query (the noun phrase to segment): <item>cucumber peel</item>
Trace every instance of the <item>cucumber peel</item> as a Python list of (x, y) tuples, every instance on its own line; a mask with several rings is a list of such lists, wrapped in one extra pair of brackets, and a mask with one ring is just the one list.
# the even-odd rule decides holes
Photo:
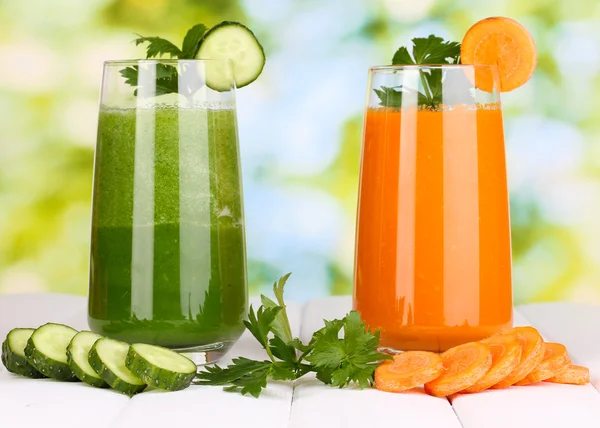
[(158, 346), (143, 344), (132, 344), (129, 349), (126, 360), (126, 367), (135, 375), (147, 384), (164, 390), (173, 391), (181, 390), (187, 388), (195, 377), (197, 371), (197, 367), (195, 363), (186, 357), (166, 348)]
[(94, 343), (89, 353), (89, 363), (96, 373), (112, 388), (127, 395), (132, 396), (143, 391), (147, 385), (134, 375), (130, 371), (125, 365), (125, 361), (128, 353), (129, 347), (127, 343), (105, 338), (101, 338)]
[(239, 89), (255, 81), (262, 72), (266, 61), (264, 50), (252, 31), (239, 22), (225, 21), (214, 26), (205, 33), (199, 45), (195, 58), (209, 60), (231, 60), (233, 64), (233, 75), (232, 77), (228, 67), (224, 67), (222, 62), (207, 63), (205, 77), (207, 86), (217, 91), (227, 91), (233, 89), (234, 83)]
[(24, 351), (29, 363), (36, 369), (47, 377), (63, 381), (78, 381), (69, 367), (66, 353), (66, 349), (71, 340), (77, 333), (75, 329), (61, 324), (47, 323), (34, 331), (28, 341)]
[(95, 372), (89, 362), (89, 353), (94, 343), (103, 337), (95, 333), (88, 331), (82, 331), (73, 337), (67, 348), (67, 359), (69, 367), (77, 378), (83, 382), (95, 387), (102, 388), (108, 388), (109, 385)]
[(39, 378), (44, 378), (45, 376), (32, 366), (29, 362), (24, 352), (27, 342), (35, 330), (28, 328), (15, 328), (9, 332), (6, 339), (2, 344), (2, 355), (1, 360), (3, 364), (9, 372), (36, 379)]

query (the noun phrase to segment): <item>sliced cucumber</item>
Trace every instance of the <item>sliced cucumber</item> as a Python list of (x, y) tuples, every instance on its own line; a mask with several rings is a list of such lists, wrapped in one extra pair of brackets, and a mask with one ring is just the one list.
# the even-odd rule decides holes
[(139, 378), (147, 384), (164, 390), (173, 391), (181, 390), (187, 388), (195, 377), (197, 371), (197, 367), (195, 363), (189, 359), (169, 349), (158, 346), (143, 344), (134, 344), (130, 346), (126, 361), (126, 367)]
[(101, 338), (94, 343), (89, 354), (89, 363), (96, 373), (109, 385), (114, 389), (131, 396), (143, 391), (147, 385), (129, 371), (125, 364), (126, 358), (130, 347), (127, 343), (105, 338)]
[[(230, 59), (233, 63), (233, 77), (238, 88), (244, 87), (256, 80), (263, 70), (266, 61), (264, 51), (252, 31), (239, 22), (225, 21), (216, 25), (204, 34), (196, 55), (196, 59)], [(220, 64), (209, 64), (206, 68), (206, 85), (217, 91), (224, 91), (232, 89), (231, 74)]]
[(95, 342), (103, 337), (90, 331), (82, 331), (74, 336), (67, 348), (67, 359), (69, 367), (78, 379), (92, 386), (102, 388), (107, 388), (108, 384), (96, 373), (89, 363), (88, 357), (91, 349)]
[(34, 331), (28, 341), (24, 351), (30, 364), (45, 376), (59, 380), (66, 381), (77, 381), (68, 364), (66, 350), (72, 338), (77, 334), (77, 330), (61, 324), (47, 323)]
[(9, 332), (6, 339), (2, 345), (2, 362), (9, 372), (25, 376), (31, 378), (43, 378), (45, 376), (33, 367), (29, 362), (24, 352), (26, 346), (29, 339), (35, 330), (27, 328), (15, 328)]

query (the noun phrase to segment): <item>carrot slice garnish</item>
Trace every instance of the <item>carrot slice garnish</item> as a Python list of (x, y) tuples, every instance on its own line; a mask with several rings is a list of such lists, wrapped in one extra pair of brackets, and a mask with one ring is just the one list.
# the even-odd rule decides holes
[(510, 374), (496, 384), (492, 386), (493, 389), (506, 388), (525, 378), (531, 371), (535, 369), (542, 360), (544, 356), (543, 340), (539, 332), (533, 327), (525, 326), (527, 327), (517, 327), (500, 332), (499, 335), (516, 335), (521, 347), (521, 358), (519, 364)]
[(424, 384), (440, 376), (443, 371), (442, 357), (438, 354), (432, 352), (420, 351), (408, 351), (400, 354), (395, 355), (393, 361), (389, 360), (384, 362), (378, 366), (375, 372), (375, 387), (380, 390), (390, 392), (399, 392), (411, 389)]
[(472, 342), (454, 347), (446, 351), (441, 355), (444, 371), (441, 376), (429, 382), (424, 385), (425, 392), (431, 395), (440, 397), (450, 395), (468, 388), (476, 383), (484, 376), (491, 366), (492, 362), (492, 357), (490, 349), (488, 346), (478, 342)]
[[(478, 64), (497, 65), (500, 83), (500, 90), (505, 93), (521, 86), (530, 79), (537, 65), (537, 50), (531, 34), (519, 23), (509, 18), (501, 17), (491, 17), (477, 22), (466, 32), (461, 45), (461, 63), (466, 64)], [(476, 73), (476, 87), (489, 92), (494, 89), (494, 79), (492, 73)]]
[(460, 392), (470, 393), (474, 393), (482, 391), (489, 388), (504, 379), (519, 365), (521, 356), (521, 347), (516, 335), (496, 335), (480, 341), (489, 347), (492, 355), (492, 365), (486, 374), (475, 384)]
[(559, 374), (544, 381), (548, 382), (566, 384), (582, 385), (586, 384), (590, 382), (590, 373), (588, 368), (586, 367), (575, 365), (571, 365)]
[(558, 375), (568, 368), (571, 362), (566, 348), (564, 345), (557, 343), (544, 343), (544, 356), (539, 365), (524, 378), (515, 384), (521, 386), (542, 381)]

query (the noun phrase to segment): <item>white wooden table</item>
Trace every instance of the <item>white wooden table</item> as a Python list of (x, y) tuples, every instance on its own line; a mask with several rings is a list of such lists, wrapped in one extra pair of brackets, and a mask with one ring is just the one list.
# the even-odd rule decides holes
[[(545, 384), (459, 396), (451, 403), (447, 399), (428, 396), (421, 391), (393, 394), (373, 390), (339, 389), (325, 386), (313, 379), (302, 379), (295, 384), (274, 383), (257, 399), (235, 393), (226, 393), (219, 387), (193, 386), (183, 391), (168, 393), (157, 391), (143, 393), (131, 398), (113, 391), (93, 388), (82, 383), (63, 383), (48, 379), (32, 380), (13, 375), (0, 365), (0, 428), (56, 427), (70, 428), (210, 426), (254, 428), (322, 428), (381, 427), (440, 428), (529, 428), (540, 427), (573, 428), (600, 427), (600, 334), (600, 307), (565, 303), (549, 303), (516, 307), (514, 324), (536, 326), (547, 340), (565, 343), (575, 364), (587, 365), (591, 370), (593, 385), (579, 386)], [(0, 339), (3, 340), (9, 330), (15, 327), (36, 327), (47, 322), (65, 323), (79, 329), (86, 329), (86, 301), (83, 297), (55, 294), (0, 295)], [(288, 310), (294, 333), (306, 341), (322, 324), (322, 320), (343, 316), (351, 307), (350, 297), (334, 297), (312, 301), (304, 305), (290, 303)], [(247, 331), (222, 363), (238, 355), (254, 358), (267, 357)]]

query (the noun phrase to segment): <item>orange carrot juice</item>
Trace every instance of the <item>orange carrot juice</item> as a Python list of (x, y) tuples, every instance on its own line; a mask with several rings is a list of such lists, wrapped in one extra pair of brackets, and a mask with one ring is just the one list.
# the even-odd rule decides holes
[(483, 338), (512, 325), (511, 261), (509, 214), (502, 117), (498, 103), (484, 106), (459, 105), (446, 109), (368, 107), (365, 118), (356, 244), (354, 305), (370, 328), (381, 330), (381, 347), (398, 350), (420, 350), (442, 351), (459, 344)]

